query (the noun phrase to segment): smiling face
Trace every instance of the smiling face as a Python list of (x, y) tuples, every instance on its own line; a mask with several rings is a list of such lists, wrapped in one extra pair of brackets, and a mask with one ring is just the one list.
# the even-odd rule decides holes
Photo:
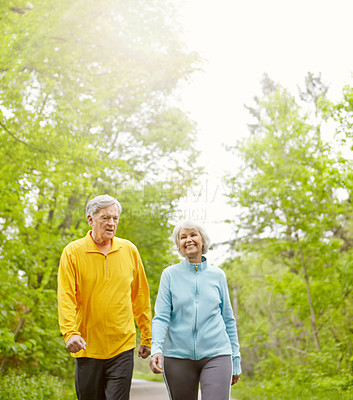
[(189, 229), (181, 228), (179, 235), (179, 248), (183, 255), (191, 262), (196, 263), (200, 263), (202, 258), (202, 249), (204, 242), (202, 237), (198, 230), (194, 229)]
[(117, 206), (114, 203), (113, 205), (100, 209), (97, 213), (92, 216), (87, 216), (89, 224), (92, 228), (92, 238), (96, 243), (104, 245), (109, 243), (115, 235), (119, 219), (119, 211)]

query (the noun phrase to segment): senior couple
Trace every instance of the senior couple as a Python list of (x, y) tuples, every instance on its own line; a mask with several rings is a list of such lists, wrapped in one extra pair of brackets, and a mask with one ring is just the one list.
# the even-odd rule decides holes
[(129, 400), (133, 367), (133, 356), (136, 343), (135, 321), (141, 332), (141, 343), (138, 353), (139, 357), (146, 358), (151, 354), (150, 367), (154, 373), (162, 373), (170, 398), (174, 400), (197, 400), (200, 383), (202, 400), (229, 400), (230, 386), (237, 382), (241, 373), (239, 346), (236, 325), (229, 296), (225, 274), (220, 268), (211, 266), (203, 255), (207, 252), (210, 242), (208, 235), (200, 225), (187, 220), (174, 228), (173, 237), (179, 253), (184, 257), (183, 261), (168, 267), (162, 273), (155, 308), (155, 314), (151, 325), (152, 314), (147, 280), (137, 247), (129, 241), (115, 236), (122, 208), (116, 199), (108, 195), (100, 195), (89, 201), (86, 208), (87, 219), (91, 228), (85, 237), (69, 243), (63, 251), (58, 272), (58, 297), (59, 323), (68, 351), (76, 358), (75, 381), (76, 394), (79, 400)]

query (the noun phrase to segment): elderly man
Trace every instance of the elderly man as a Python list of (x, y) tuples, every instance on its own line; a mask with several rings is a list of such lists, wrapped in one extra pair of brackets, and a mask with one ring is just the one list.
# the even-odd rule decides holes
[(141, 345), (139, 349), (139, 356), (146, 359), (150, 353), (151, 329), (151, 310), (148, 284), (138, 250), (130, 241), (114, 237), (122, 209), (120, 203), (114, 198), (108, 195), (99, 195), (87, 203), (86, 215), (91, 229), (85, 237), (72, 242), (66, 246), (61, 257), (58, 275), (58, 301), (60, 330), (64, 336), (66, 347), (76, 359), (75, 384), (78, 399), (87, 400), (129, 400), (133, 366), (133, 354), (136, 343), (136, 333), (134, 319), (141, 331)]

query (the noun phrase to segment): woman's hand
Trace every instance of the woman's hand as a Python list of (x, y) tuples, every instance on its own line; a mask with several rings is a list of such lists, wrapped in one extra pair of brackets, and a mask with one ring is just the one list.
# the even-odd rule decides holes
[(163, 357), (162, 353), (157, 353), (152, 356), (149, 364), (151, 369), (154, 372), (152, 373), (158, 374), (163, 373), (162, 364), (163, 366)]
[(231, 385), (232, 385), (236, 384), (240, 379), (240, 375), (234, 375), (232, 376)]

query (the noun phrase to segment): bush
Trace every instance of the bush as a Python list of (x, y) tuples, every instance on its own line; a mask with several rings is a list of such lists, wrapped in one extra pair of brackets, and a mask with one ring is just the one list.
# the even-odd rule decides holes
[(2, 375), (0, 381), (0, 400), (63, 400), (73, 400), (77, 398), (74, 392), (74, 384), (62, 383), (63, 381), (56, 377), (51, 376), (47, 374), (37, 375), (17, 374), (13, 371), (5, 375)]
[(344, 387), (342, 380), (341, 380), (339, 385), (332, 377), (331, 386), (319, 385), (312, 382), (300, 383), (293, 380), (291, 381), (274, 377), (273, 380), (253, 381), (245, 377), (232, 387), (232, 399), (243, 400), (323, 400), (353, 400), (353, 392), (352, 388)]

